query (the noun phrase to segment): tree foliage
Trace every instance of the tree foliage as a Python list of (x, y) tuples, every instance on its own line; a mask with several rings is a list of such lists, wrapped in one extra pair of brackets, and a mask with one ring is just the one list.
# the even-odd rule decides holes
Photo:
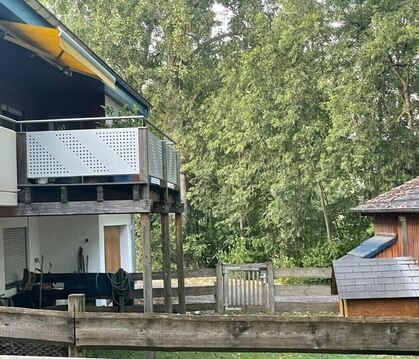
[[(47, 5), (90, 46), (154, 104), (152, 118), (179, 140), (189, 191), (186, 249), (189, 264), (211, 265), (219, 260), (238, 262), (271, 260), (281, 265), (325, 265), (367, 237), (371, 231), (369, 221), (349, 211), (353, 206), (419, 174), (418, 166), (419, 4), (416, 0), (267, 0), (223, 0), (218, 3), (208, 0), (140, 0), (43, 0)], [(224, 30), (216, 32), (218, 17), (215, 5), (226, 10)]]

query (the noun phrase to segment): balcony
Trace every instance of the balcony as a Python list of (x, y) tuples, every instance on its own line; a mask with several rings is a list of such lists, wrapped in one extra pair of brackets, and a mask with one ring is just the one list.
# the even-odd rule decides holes
[[(179, 153), (175, 150), (173, 141), (148, 121), (141, 116), (126, 117), (19, 121), (9, 120), (18, 127), (16, 135), (17, 147), (17, 174), (18, 202), (27, 205), (37, 203), (80, 203), (79, 207), (87, 208), (88, 203), (97, 202), (103, 207), (103, 202), (110, 202), (114, 205), (123, 201), (131, 201), (150, 200), (157, 203), (180, 203), (179, 184)], [(123, 125), (127, 121), (134, 121), (144, 121), (140, 127), (99, 127), (100, 122), (109, 124), (111, 120)], [(74, 128), (47, 131), (33, 129), (43, 124), (57, 128), (70, 127)], [(32, 127), (32, 131), (25, 131), (27, 125)], [(83, 129), (74, 129), (75, 124)]]

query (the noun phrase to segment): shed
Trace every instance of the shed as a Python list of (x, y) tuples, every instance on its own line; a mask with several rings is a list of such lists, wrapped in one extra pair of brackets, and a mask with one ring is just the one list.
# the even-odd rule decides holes
[(391, 317), (419, 317), (419, 266), (413, 257), (378, 258), (363, 258), (353, 255), (348, 255), (340, 259), (333, 261), (332, 274), (332, 294), (337, 294), (340, 301), (340, 314), (346, 317), (352, 316)]
[(373, 217), (375, 235), (381, 235), (394, 236), (396, 241), (379, 253), (377, 257), (382, 258), (408, 256), (414, 257), (419, 262), (419, 176), (411, 180), (360, 205), (352, 210), (361, 214)]

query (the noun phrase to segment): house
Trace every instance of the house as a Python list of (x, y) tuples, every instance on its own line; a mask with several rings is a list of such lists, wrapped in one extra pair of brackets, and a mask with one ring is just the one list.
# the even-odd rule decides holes
[[(162, 240), (167, 250), (164, 254), (166, 274), (170, 275), (169, 230), (163, 230), (169, 226), (169, 213), (176, 213), (177, 237), (181, 237), (181, 205), (179, 179), (179, 155), (173, 145), (173, 141), (149, 121), (150, 103), (119, 76), (37, 0), (0, 0), (0, 144), (2, 153), (0, 159), (0, 295), (10, 296), (15, 293), (25, 270), (58, 273), (91, 272), (115, 272), (120, 268), (133, 273), (136, 267), (134, 240), (134, 214), (141, 214), (141, 227), (143, 244), (142, 263), (144, 274), (144, 298), (148, 312), (152, 310), (150, 238), (150, 213), (159, 213), (162, 219)], [(104, 108), (109, 106), (118, 114), (127, 106), (136, 111), (137, 115), (107, 117)], [(135, 122), (136, 127), (118, 126), (123, 121)], [(170, 293), (170, 285), (166, 279), (166, 292)], [(181, 238), (177, 238), (177, 242), (182, 253)], [(182, 256), (178, 255), (178, 265), (182, 266)]]
[(362, 243), (342, 258), (333, 262), (332, 273), (332, 293), (339, 296), (341, 314), (345, 316), (386, 316), (419, 317), (419, 176), (353, 209), (353, 211), (373, 217), (375, 235)]
[(419, 317), (419, 267), (413, 257), (379, 258), (366, 259), (352, 255), (348, 255), (343, 258), (333, 262), (332, 293), (337, 294), (340, 301), (340, 313), (344, 316), (399, 317)]

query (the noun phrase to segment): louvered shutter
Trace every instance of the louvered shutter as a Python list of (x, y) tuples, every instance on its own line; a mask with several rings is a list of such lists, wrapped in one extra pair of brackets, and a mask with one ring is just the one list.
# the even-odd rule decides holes
[(5, 273), (5, 278), (6, 286), (14, 284), (22, 280), (23, 273), (23, 269), (27, 267), (26, 233), (26, 228), (7, 228), (3, 230), (4, 242)]

